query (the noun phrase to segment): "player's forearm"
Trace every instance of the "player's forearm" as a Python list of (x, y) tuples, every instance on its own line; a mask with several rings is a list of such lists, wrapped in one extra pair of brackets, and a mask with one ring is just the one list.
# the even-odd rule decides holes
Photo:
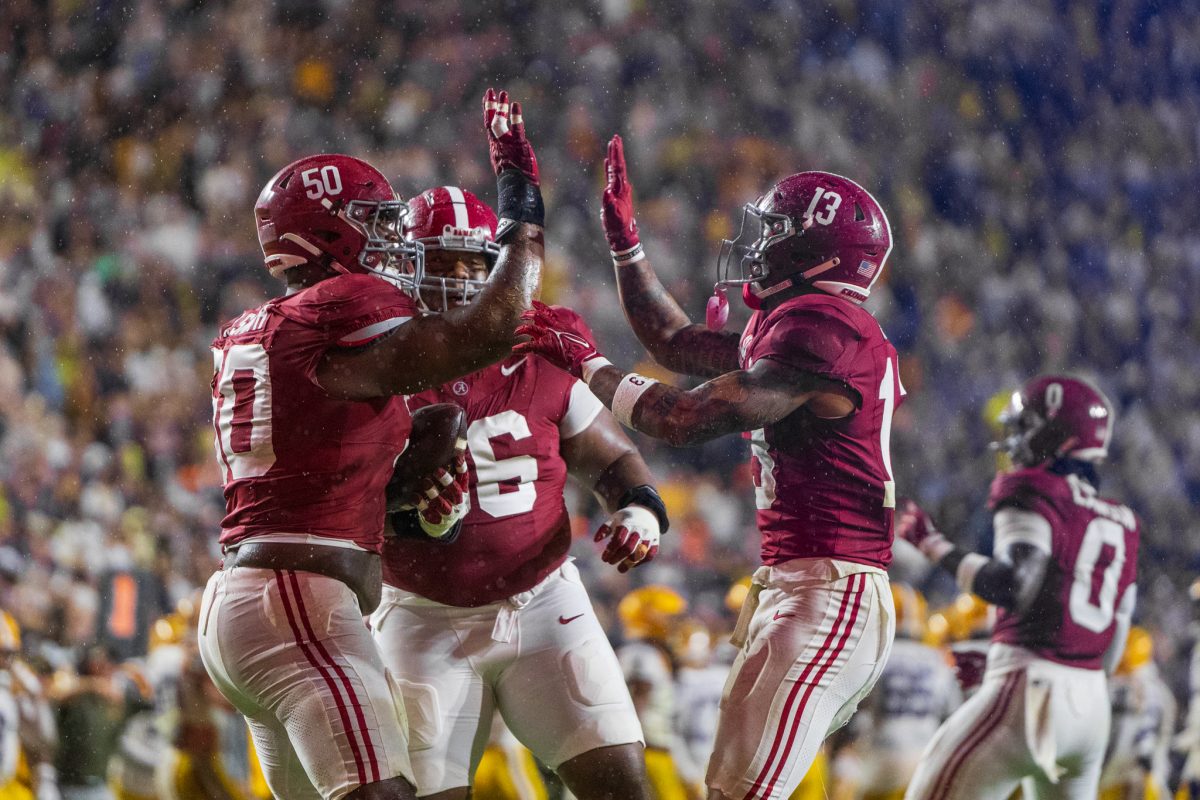
[(516, 340), (513, 332), (521, 320), (521, 315), (530, 308), (540, 289), (544, 256), (544, 228), (528, 223), (520, 223), (509, 234), (486, 283), (473, 303), (445, 314), (453, 320), (461, 334), (455, 345), (465, 359), (474, 362), (477, 368), (492, 363), (508, 354)]
[(614, 414), (622, 423), (642, 433), (679, 447), (699, 444), (726, 434), (744, 430), (743, 424), (733, 405), (715, 396), (709, 383), (687, 391), (655, 381), (632, 400), (625, 390), (618, 399), (618, 388), (628, 377), (639, 378), (635, 373), (626, 373), (615, 367), (609, 366), (597, 371), (588, 383), (593, 392)]
[(934, 561), (935, 565), (951, 574), (962, 590), (976, 594), (990, 604), (1012, 610), (1021, 610), (1028, 607), (1037, 596), (1045, 573), (1047, 558), (1044, 553), (1029, 547), (1010, 563), (986, 556), (952, 545), (945, 555)]
[(628, 491), (636, 487), (654, 484), (654, 477), (636, 449), (623, 454), (608, 465), (600, 474), (593, 487), (594, 493), (607, 513), (613, 513), (622, 507), (621, 502)]
[(678, 373), (709, 377), (737, 369), (737, 336), (709, 330), (698, 324), (694, 324), (658, 279), (647, 258), (635, 263), (615, 267), (620, 300), (628, 321), (638, 339), (658, 363)]

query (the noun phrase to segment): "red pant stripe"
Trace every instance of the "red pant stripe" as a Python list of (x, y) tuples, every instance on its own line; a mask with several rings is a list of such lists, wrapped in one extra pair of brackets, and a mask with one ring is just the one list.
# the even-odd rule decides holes
[(333, 677), (325, 665), (320, 662), (302, 633), (296, 619), (298, 613), (293, 610), (282, 571), (274, 570), (283, 602), (283, 606), (291, 629), (297, 644), (310, 664), (323, 678), (335, 700), (337, 707), (356, 765), (360, 783), (366, 783), (366, 771), (357, 739), (342, 695)]
[(379, 782), (382, 778), (375, 751), (366, 722), (362, 704), (358, 698), (353, 684), (348, 677), (342, 665), (333, 658), (321, 640), (316, 637), (306, 613), (298, 579), (294, 571), (288, 571), (300, 612), (300, 616), (313, 644), (317, 650), (338, 675), (351, 705), (355, 712), (358, 725), (357, 734), (362, 737), (372, 771), (372, 781)]
[(952, 788), (959, 771), (968, 758), (979, 746), (1002, 722), (1012, 696), (1021, 678), (1021, 672), (1013, 672), (1008, 675), (993, 705), (964, 740), (953, 756), (935, 785), (932, 797), (936, 799), (945, 798)]
[(785, 731), (788, 729), (788, 720), (792, 706), (800, 692), (801, 687), (814, 667), (819, 662), (830, 645), (837, 636), (848, 605), (851, 592), (850, 584), (856, 576), (851, 576), (841, 602), (837, 617), (829, 633), (813, 659), (809, 661), (793, 686), (785, 703), (778, 728), (767, 759), (750, 790), (744, 800), (753, 800), (760, 790), (770, 771), (772, 765), (780, 751)]

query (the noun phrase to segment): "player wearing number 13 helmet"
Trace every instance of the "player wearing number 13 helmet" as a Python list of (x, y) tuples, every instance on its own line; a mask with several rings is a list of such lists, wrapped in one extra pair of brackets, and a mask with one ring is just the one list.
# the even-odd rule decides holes
[(1069, 375), (1048, 375), (1029, 380), (1014, 396), (1002, 418), (1009, 433), (999, 446), (1009, 452), (1016, 468), (995, 477), (988, 505), (994, 513), (993, 557), (961, 550), (937, 531), (928, 515), (909, 500), (897, 524), (897, 534), (918, 547), (932, 562), (954, 575), (960, 587), (998, 606), (984, 680), (977, 692), (945, 722), (928, 746), (907, 793), (909, 800), (1004, 800), (1027, 777), (1035, 788), (1035, 798), (1095, 799), (1109, 734), (1110, 716), (1106, 680), (1121, 658), (1136, 598), (1135, 574), (1139, 539), (1139, 520), (1129, 508), (1099, 495), (1096, 465), (1107, 457), (1114, 417), (1110, 400), (1089, 381)]
[[(462, 406), (467, 420), (470, 507), (457, 540), (447, 543), (407, 534), (389, 538), (384, 549), (384, 593), (371, 624), (386, 665), (406, 679), (405, 694), (414, 693), (409, 716), (411, 736), (422, 744), (411, 752), (418, 792), (445, 800), (466, 799), (496, 712), (540, 761), (556, 771), (579, 800), (615, 797), (645, 799), (642, 730), (620, 667), (568, 553), (573, 536), (563, 493), (568, 474), (594, 492), (610, 516), (599, 531), (609, 539), (603, 559), (624, 571), (652, 559), (668, 523), (648, 468), (622, 429), (582, 382), (533, 355), (514, 357), (408, 399), (411, 409), (447, 402)], [(471, 193), (453, 185), (424, 190), (410, 201), (407, 235), (425, 247), (426, 272), (422, 286), (423, 303), (435, 314), (473, 303), (495, 260), (495, 213)]]
[[(886, 216), (874, 198), (854, 181), (827, 172), (804, 172), (783, 179), (745, 209), (743, 233), (723, 250), (718, 297), (712, 301), (709, 326), (693, 324), (657, 280), (639, 241), (621, 140), (615, 136), (609, 147), (602, 219), (614, 260), (621, 301), (634, 332), (657, 361), (674, 371), (710, 379), (688, 392), (616, 368), (601, 356), (586, 331), (551, 309), (536, 307), (520, 331), (533, 338), (517, 350), (539, 353), (582, 378), (622, 423), (650, 435), (684, 446), (740, 431), (749, 437), (764, 566), (757, 571), (734, 638), (740, 650), (727, 688), (706, 780), (710, 799), (788, 797), (802, 780), (827, 734), (846, 722), (881, 673), (893, 638), (892, 601), (885, 572), (890, 560), (894, 496), (890, 459), (891, 416), (902, 396), (896, 352), (862, 302), (882, 272), (893, 243)], [(724, 291), (730, 286), (745, 286), (743, 297), (755, 311), (743, 333), (724, 332)]]
[[(399, 688), (387, 671), (361, 618), (379, 605), (386, 487), (413, 428), (403, 397), (467, 374), (508, 354), (517, 320), (537, 291), (543, 252), (542, 213), (536, 161), (525, 135), (519, 105), (489, 90), (484, 102), (484, 123), (500, 197), (501, 223), (491, 278), (472, 306), (429, 317), (420, 315), (416, 299), (423, 266), (422, 247), (403, 236), (407, 207), (378, 170), (361, 159), (340, 155), (310, 155), (283, 168), (266, 184), (253, 210), (267, 269), (286, 284), (286, 292), (221, 327), (214, 343), (213, 424), (227, 507), (220, 537), (225, 566), (208, 581), (199, 618), (199, 652), (215, 685), (247, 719), (271, 791), (276, 797), (375, 800), (415, 797)], [(434, 494), (449, 516), (464, 513), (460, 482), (448, 478)], [(439, 513), (432, 529), (445, 532)]]

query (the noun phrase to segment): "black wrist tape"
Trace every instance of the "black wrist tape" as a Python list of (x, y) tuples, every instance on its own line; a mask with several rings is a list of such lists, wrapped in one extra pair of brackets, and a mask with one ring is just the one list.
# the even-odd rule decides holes
[(509, 220), (519, 223), (528, 223), (544, 227), (544, 206), (539, 186), (531, 181), (524, 173), (516, 169), (506, 169), (497, 177), (498, 199), (498, 215), (501, 220)]
[(655, 488), (649, 485), (640, 485), (628, 489), (621, 497), (618, 505), (621, 509), (632, 504), (641, 505), (654, 513), (660, 524), (660, 533), (666, 533), (669, 528), (669, 521), (665, 504)]

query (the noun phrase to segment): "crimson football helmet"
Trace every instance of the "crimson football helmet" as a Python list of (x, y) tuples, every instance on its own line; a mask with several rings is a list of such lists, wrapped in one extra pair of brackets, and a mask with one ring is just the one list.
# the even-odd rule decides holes
[[(421, 245), (424, 251), (461, 251), (485, 254), (489, 271), (499, 255), (500, 247), (495, 241), (498, 219), (494, 211), (471, 192), (455, 186), (443, 186), (425, 190), (409, 200), (405, 231), (407, 238)], [(441, 293), (443, 310), (450, 307), (451, 300), (469, 302), (481, 291), (484, 281), (424, 275), (419, 287), (428, 292)]]
[(395, 194), (384, 174), (363, 160), (345, 155), (323, 154), (306, 157), (286, 166), (267, 182), (254, 206), (258, 235), (268, 269), (277, 278), (290, 267), (325, 258), (337, 272), (371, 273), (414, 295), (424, 269), (422, 245), (404, 239), (402, 226), (409, 209)]
[(718, 268), (718, 286), (741, 285), (745, 302), (754, 309), (761, 305), (761, 300), (794, 285), (806, 285), (860, 304), (864, 302), (881, 274), (893, 243), (890, 226), (884, 211), (872, 195), (851, 179), (827, 172), (811, 171), (794, 174), (780, 181), (755, 203), (744, 206), (741, 228), (735, 240), (723, 240)]
[(1040, 465), (1051, 459), (1070, 458), (1095, 463), (1107, 457), (1115, 415), (1111, 402), (1099, 388), (1085, 379), (1067, 375), (1045, 375), (1028, 380), (1014, 395), (1000, 418), (1008, 433), (999, 447), (1009, 453), (1015, 463), (1026, 467)]

